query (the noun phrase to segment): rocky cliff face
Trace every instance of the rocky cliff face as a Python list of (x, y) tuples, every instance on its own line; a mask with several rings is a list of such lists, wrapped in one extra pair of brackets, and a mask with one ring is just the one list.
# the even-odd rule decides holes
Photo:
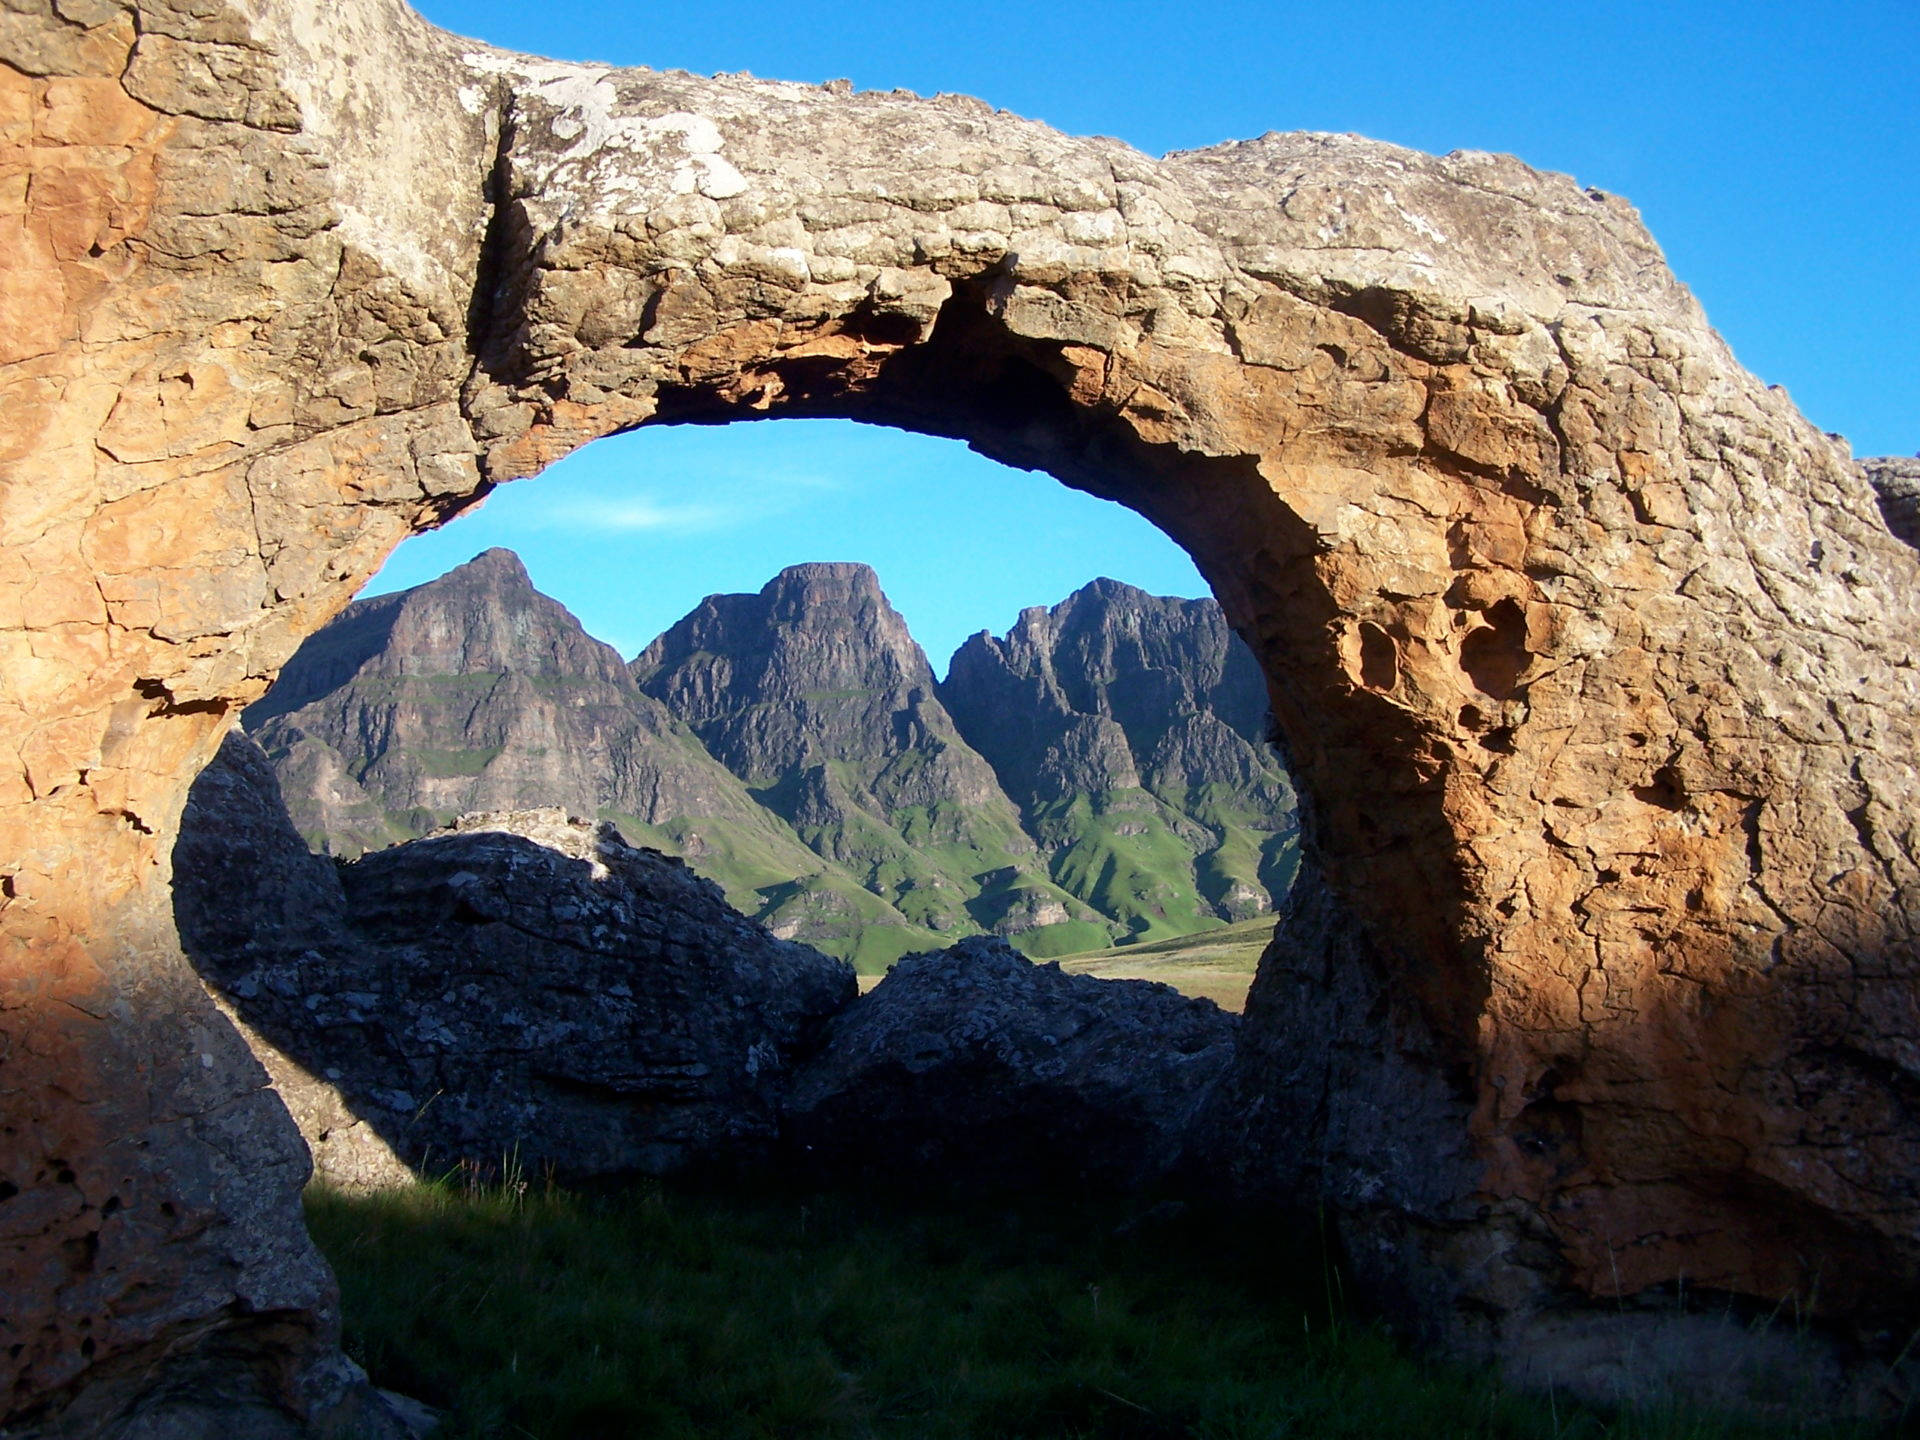
[(819, 853), (844, 867), (918, 926), (945, 936), (988, 930), (1031, 931), (1051, 923), (1095, 920), (1093, 913), (1050, 882), (1033, 843), (987, 762), (964, 740), (942, 703), (928, 662), (868, 567), (849, 563), (790, 566), (755, 595), (714, 595), (655, 641), (632, 664), (637, 683), (685, 722), (720, 760)]
[(456, 827), (339, 865), (309, 853), (289, 825), (260, 751), (236, 734), (195, 786), (176, 853), (175, 911), (189, 955), (245, 1029), (301, 1125), (322, 1175), (351, 1184), (386, 1178), (397, 1166), (496, 1175), (506, 1156), (528, 1171), (578, 1176), (670, 1171), (695, 1162), (731, 1159), (772, 1143), (790, 1066), (854, 994), (852, 969), (804, 946), (776, 939), (726, 905), (718, 890), (672, 858), (626, 845), (613, 827), (575, 820), (553, 809), (465, 817)]
[(1214, 601), (1163, 598), (1101, 578), (1051, 609), (1027, 609), (1006, 638), (976, 634), (957, 651), (940, 694), (962, 730), (992, 765), (1048, 859), (1053, 876), (1138, 939), (1196, 930), (1215, 919), (1242, 919), (1266, 912), (1289, 885), (1297, 858), (1294, 797), (1285, 770), (1265, 743), (1267, 697), (1258, 667)]

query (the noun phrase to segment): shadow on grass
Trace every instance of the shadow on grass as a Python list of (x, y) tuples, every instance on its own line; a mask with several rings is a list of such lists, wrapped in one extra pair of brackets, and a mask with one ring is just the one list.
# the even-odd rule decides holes
[(1099, 1440), (1278, 1440), (1282, 1437), (1539, 1437), (1543, 1440), (1730, 1440), (1737, 1436), (1859, 1436), (1871, 1431), (1819, 1424), (1765, 1428), (1680, 1413), (1599, 1414), (1505, 1391), (1490, 1378), (1409, 1357), (1378, 1329), (1341, 1316), (1332, 1272), (1312, 1243), (1242, 1216), (1079, 1202), (933, 1206), (878, 1195), (640, 1185), (588, 1194), (523, 1184), (477, 1190), (441, 1182), (371, 1196), (310, 1191), (308, 1221), (342, 1281), (348, 1348), (378, 1382), (448, 1410), (440, 1436), (571, 1440), (729, 1440), (733, 1437)]

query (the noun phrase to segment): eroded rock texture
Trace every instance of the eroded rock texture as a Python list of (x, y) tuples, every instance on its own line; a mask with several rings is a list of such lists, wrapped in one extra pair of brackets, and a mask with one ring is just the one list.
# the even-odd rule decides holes
[(444, 36), (391, 0), (9, 0), (0, 15), (0, 174), (5, 176), (0, 752), (4, 1157), (0, 1411), (9, 1421), (133, 1408), (160, 1357), (247, 1353), (256, 1396), (296, 1417), (326, 1338), (324, 1279), (298, 1229), (293, 1131), (181, 961), (167, 909), (167, 859), (186, 787), (229, 718), (402, 537), (599, 435), (652, 420), (839, 414), (947, 435), (1134, 506), (1189, 548), (1263, 666), (1309, 816), (1306, 867), (1250, 1005), (1223, 1141), (1249, 1186), (1325, 1199), (1375, 1279), (1409, 1297), (1437, 1334), (1553, 1366), (1538, 1318), (1556, 1307), (1705, 1288), (1879, 1335), (1905, 1332), (1917, 1306), (1914, 713), (1917, 570), (1846, 454), (1734, 363), (1625, 203), (1492, 155), (1424, 156), (1349, 137), (1281, 135), (1153, 160), (1106, 140), (1074, 140), (975, 103), (543, 62)]

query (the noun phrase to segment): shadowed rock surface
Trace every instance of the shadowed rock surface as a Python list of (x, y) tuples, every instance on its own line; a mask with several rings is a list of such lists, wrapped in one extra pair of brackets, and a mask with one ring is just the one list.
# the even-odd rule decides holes
[(1034, 963), (993, 937), (973, 937), (944, 950), (907, 957), (833, 1022), (824, 1048), (797, 1076), (789, 1098), (788, 1132), (802, 1164), (817, 1173), (932, 1189), (1017, 1190), (1053, 1186), (1104, 1189), (1144, 1185), (1169, 1173), (1182, 1158), (1195, 1117), (1231, 1064), (1238, 1021), (1215, 1005), (1148, 981), (1092, 979)]
[[(0, 1109), (10, 1246), (0, 1252), (0, 1425), (136, 1423), (164, 1398), (118, 1379), (214, 1369), (317, 1427), (329, 1410), (304, 1387), (334, 1362), (324, 1277), (300, 1229), (296, 1133), (179, 952), (168, 865), (189, 783), (302, 639), (343, 607), (398, 542), (595, 438), (649, 423), (832, 415), (946, 435), (1133, 507), (1186, 547), (1261, 664), (1304, 808), (1302, 883), (1248, 1009), (1230, 1148), (1265, 1189), (1318, 1203), (1434, 1337), (1547, 1382), (1631, 1354), (1620, 1304), (1715, 1289), (1889, 1356), (1920, 1320), (1920, 1001), (1920, 558), (1888, 530), (1860, 467), (1733, 358), (1626, 202), (1498, 155), (1429, 156), (1351, 136), (1278, 134), (1153, 159), (1112, 140), (1071, 138), (976, 102), (539, 60), (445, 34), (393, 0), (18, 1), (0, 26), (11, 244), (0, 352), (5, 512), (0, 563)], [(1376, 1099), (1404, 1082), (1428, 1124), (1376, 1128)]]
[(967, 738), (987, 758), (1046, 854), (1054, 879), (1124, 926), (1129, 937), (1151, 939), (1266, 913), (1290, 883), (1296, 854), (1294, 799), (1285, 770), (1266, 743), (1267, 695), (1256, 661), (1228, 626), (1217, 601), (1163, 598), (1101, 578), (1050, 609), (1028, 608), (1005, 638), (978, 633), (957, 650), (940, 694)]
[[(311, 1151), (314, 1173), (329, 1182), (353, 1188), (399, 1183), (413, 1173), (393, 1150), (391, 1123), (383, 1130), (357, 1112), (358, 1086), (348, 1082), (347, 1092), (327, 1077), (326, 1036), (305, 1024), (300, 985), (327, 986), (364, 968), (371, 960), (347, 929), (345, 898), (334, 862), (310, 852), (288, 818), (274, 771), (257, 745), (235, 730), (192, 787), (174, 855), (174, 912), (186, 952), (271, 1079)], [(262, 995), (262, 985), (270, 976), (280, 988)]]
[(465, 817), (451, 830), (341, 864), (309, 855), (280, 810), (270, 772), (249, 741), (232, 735), (196, 787), (176, 853), (176, 911), (188, 953), (245, 1024), (273, 1048), (269, 1068), (298, 1067), (292, 1102), (324, 1171), (344, 1183), (375, 1183), (385, 1175), (369, 1157), (371, 1138), (339, 1123), (343, 1109), (414, 1169), (590, 1175), (664, 1171), (749, 1154), (772, 1140), (791, 1061), (855, 992), (851, 969), (803, 946), (775, 939), (728, 907), (716, 888), (673, 859), (628, 846), (614, 829), (543, 810)]
[(1860, 464), (1874, 490), (1881, 511), (1892, 532), (1910, 545), (1920, 547), (1920, 457), (1878, 457), (1861, 460)]

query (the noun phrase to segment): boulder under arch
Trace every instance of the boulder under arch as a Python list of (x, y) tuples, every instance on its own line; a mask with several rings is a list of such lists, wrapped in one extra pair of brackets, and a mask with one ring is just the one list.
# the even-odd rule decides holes
[(1678, 1283), (1830, 1320), (1864, 1343), (1914, 1322), (1920, 1265), (1915, 982), (1915, 555), (1889, 534), (1846, 451), (1736, 364), (1625, 203), (1495, 155), (1426, 156), (1349, 136), (1281, 135), (1153, 160), (1112, 141), (1072, 139), (974, 102), (542, 61), (447, 36), (393, 1), (20, 0), (0, 25), (0, 170), (14, 182), (0, 328), (0, 540), (0, 1290), (0, 1418), (87, 1430), (199, 1363), (212, 1390), (295, 1417), (338, 1402), (329, 1280), (299, 1227), (300, 1146), (276, 1099), (180, 959), (167, 902), (168, 856), (187, 786), (235, 713), (404, 538), (594, 438), (645, 423), (832, 414), (943, 434), (1135, 507), (1187, 547), (1269, 674), (1277, 720), (1311, 813), (1311, 872), (1263, 966), (1219, 1149), (1239, 1185), (1341, 1214), (1358, 1266), (1441, 1340), (1555, 1377), (1652, 1336), (1680, 1364), (1739, 1331), (1657, 1306)]

